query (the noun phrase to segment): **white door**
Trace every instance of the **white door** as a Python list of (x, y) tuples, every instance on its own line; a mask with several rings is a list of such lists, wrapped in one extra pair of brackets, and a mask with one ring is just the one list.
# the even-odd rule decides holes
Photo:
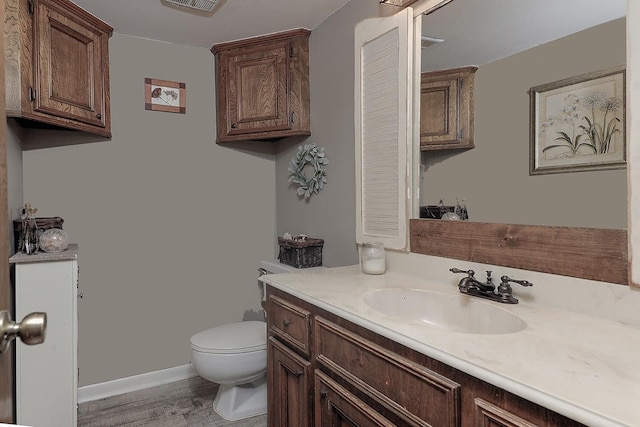
[[(4, 55), (0, 55), (0, 264), (0, 310), (10, 308), (9, 261), (9, 229), (7, 191), (6, 139), (5, 88), (5, 80), (4, 76), (5, 62)], [(11, 352), (0, 353), (0, 422), (13, 422), (13, 414), (14, 399), (12, 390), (15, 379), (15, 374), (13, 370)], [(4, 7), (0, 7), (0, 46), (4, 46)]]
[[(26, 341), (34, 344), (40, 341), (36, 336), (39, 330), (43, 337), (46, 322), (44, 316), (38, 315), (32, 316), (25, 322), (21, 324), (20, 330), (15, 329), (16, 325), (11, 322), (9, 308), (10, 310), (9, 247), (9, 213), (7, 195), (6, 127), (6, 120), (4, 63), (5, 59), (4, 55), (0, 55), (0, 350), (7, 350), (0, 353), (0, 426), (8, 425), (3, 423), (12, 423), (14, 419), (14, 403), (13, 386), (15, 382), (15, 372), (13, 364), (11, 346), (6, 337), (6, 332), (25, 336)], [(4, 46), (4, 7), (0, 7), (0, 46)]]

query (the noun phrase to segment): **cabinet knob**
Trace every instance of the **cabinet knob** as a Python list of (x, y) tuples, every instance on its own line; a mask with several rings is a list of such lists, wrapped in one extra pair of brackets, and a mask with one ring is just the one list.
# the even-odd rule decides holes
[(101, 115), (99, 112), (97, 115), (96, 113), (96, 118), (99, 119), (101, 119)]
[(237, 128), (237, 124), (236, 123), (232, 123), (231, 126), (232, 130), (233, 129)]
[(322, 390), (319, 394), (322, 399), (323, 397), (323, 399), (327, 397), (327, 391)]
[(284, 319), (283, 322), (284, 327), (288, 327), (290, 323), (290, 321), (286, 319)]

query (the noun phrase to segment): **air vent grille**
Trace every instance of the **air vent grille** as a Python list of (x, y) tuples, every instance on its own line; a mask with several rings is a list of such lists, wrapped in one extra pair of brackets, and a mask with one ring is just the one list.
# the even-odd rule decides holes
[(207, 11), (211, 11), (218, 1), (219, 0), (165, 0), (169, 3), (176, 5), (180, 7), (185, 7), (200, 10)]

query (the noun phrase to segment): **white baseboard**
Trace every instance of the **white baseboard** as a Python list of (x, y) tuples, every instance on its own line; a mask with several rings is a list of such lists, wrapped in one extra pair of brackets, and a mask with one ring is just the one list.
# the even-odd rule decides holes
[(78, 403), (83, 403), (134, 391), (169, 383), (194, 377), (198, 375), (190, 364), (180, 366), (133, 376), (95, 384), (84, 386), (78, 388)]

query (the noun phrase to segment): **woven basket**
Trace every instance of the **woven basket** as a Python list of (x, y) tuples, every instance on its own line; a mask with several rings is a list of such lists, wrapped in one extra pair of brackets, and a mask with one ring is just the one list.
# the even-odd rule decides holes
[(303, 241), (293, 240), (286, 240), (278, 236), (279, 252), (279, 261), (284, 264), (299, 268), (304, 268), (317, 267), (322, 265), (322, 251), (324, 240), (309, 238)]

